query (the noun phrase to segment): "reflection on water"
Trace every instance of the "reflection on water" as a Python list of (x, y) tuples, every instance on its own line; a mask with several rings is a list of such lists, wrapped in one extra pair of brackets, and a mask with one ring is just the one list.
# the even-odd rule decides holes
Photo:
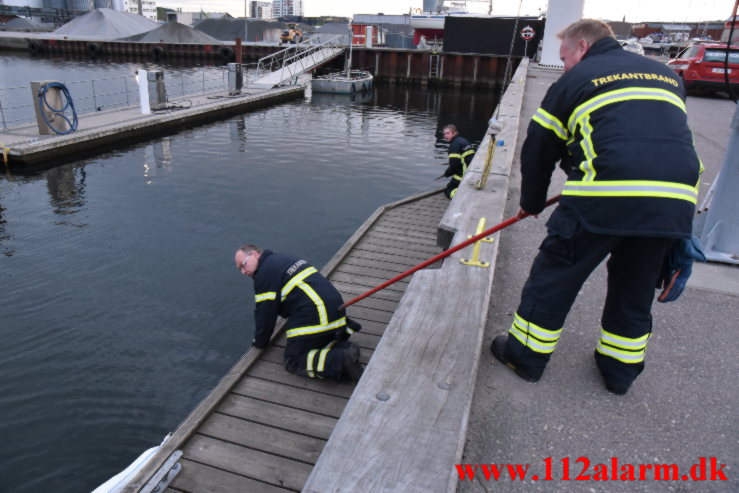
[(446, 144), (440, 140), (443, 125), (453, 121), (473, 143), (482, 139), (495, 103), (492, 95), (379, 86), (374, 92), (355, 96), (321, 95), (256, 111), (53, 168), (0, 176), (0, 286), (3, 302), (0, 306), (0, 375), (0, 455), (2, 491), (68, 493), (92, 490), (174, 429), (248, 348), (253, 330), (253, 294), (250, 281), (233, 270), (233, 249), (248, 241), (304, 257), (316, 265), (324, 265), (377, 206), (441, 186), (435, 179), (446, 164)]

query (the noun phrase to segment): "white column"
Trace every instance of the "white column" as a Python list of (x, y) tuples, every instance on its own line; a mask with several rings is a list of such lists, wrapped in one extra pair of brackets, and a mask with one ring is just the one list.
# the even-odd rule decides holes
[(136, 80), (139, 86), (140, 102), (141, 114), (151, 114), (151, 110), (149, 96), (147, 70), (138, 70)]
[(560, 40), (556, 35), (569, 25), (583, 17), (584, 0), (549, 0), (543, 39), (543, 44), (540, 65), (544, 66), (563, 67), (563, 64), (559, 57)]

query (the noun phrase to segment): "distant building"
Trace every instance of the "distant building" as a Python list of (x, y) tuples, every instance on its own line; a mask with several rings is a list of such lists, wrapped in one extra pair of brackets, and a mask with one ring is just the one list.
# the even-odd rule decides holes
[(141, 15), (150, 20), (157, 21), (156, 0), (112, 0), (113, 9), (130, 13), (139, 14), (139, 2), (141, 5)]
[(252, 1), (250, 4), (250, 17), (257, 19), (273, 19), (273, 2), (269, 1)]
[(304, 4), (303, 0), (273, 0), (273, 13), (274, 18), (278, 18), (290, 16), (301, 17), (304, 15)]

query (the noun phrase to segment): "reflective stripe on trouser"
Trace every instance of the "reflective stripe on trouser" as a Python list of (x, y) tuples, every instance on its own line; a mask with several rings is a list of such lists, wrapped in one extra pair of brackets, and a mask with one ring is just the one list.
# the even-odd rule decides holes
[(343, 373), (343, 362), (344, 350), (350, 347), (350, 341), (342, 341), (334, 339), (334, 334), (326, 334), (316, 337), (301, 337), (288, 339), (285, 349), (283, 362), (286, 369), (292, 373), (313, 378), (340, 380)]
[(445, 196), (450, 199), (454, 197), (460, 184), (460, 180), (454, 177), (448, 182), (448, 183), (444, 191)]
[(634, 364), (635, 363), (643, 363), (646, 350), (647, 343), (650, 333), (636, 338), (629, 338), (620, 336), (609, 332), (601, 328), (601, 336), (596, 349), (599, 353), (613, 358), (624, 363)]
[[(508, 338), (507, 351), (514, 363), (533, 377), (542, 375), (570, 309), (585, 281), (596, 267), (610, 254), (608, 264), (608, 290), (601, 320), (603, 330), (621, 340), (624, 347), (628, 341), (638, 340), (651, 332), (651, 309), (656, 283), (665, 253), (673, 240), (667, 238), (627, 237), (594, 234), (582, 229), (570, 212), (560, 206), (555, 210), (547, 224), (549, 233), (542, 243), (523, 290), (515, 321)], [(617, 369), (603, 376), (628, 386), (639, 373), (643, 364), (626, 363), (608, 354), (609, 366)], [(529, 334), (528, 340), (521, 340), (521, 333)], [(513, 329), (518, 325), (527, 323), (528, 327)], [(539, 329), (541, 337), (535, 337)]]

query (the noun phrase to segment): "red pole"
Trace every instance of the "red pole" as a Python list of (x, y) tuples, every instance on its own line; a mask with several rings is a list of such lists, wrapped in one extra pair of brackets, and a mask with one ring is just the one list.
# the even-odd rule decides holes
[[(440, 253), (433, 257), (419, 264), (357, 297), (345, 303), (338, 308), (341, 310), (385, 288), (427, 266), (449, 256), (459, 250), (515, 223), (522, 219), (532, 214), (526, 213), (519, 217), (512, 217), (453, 247)], [(560, 199), (560, 194), (546, 201), (545, 208), (555, 203)]]

